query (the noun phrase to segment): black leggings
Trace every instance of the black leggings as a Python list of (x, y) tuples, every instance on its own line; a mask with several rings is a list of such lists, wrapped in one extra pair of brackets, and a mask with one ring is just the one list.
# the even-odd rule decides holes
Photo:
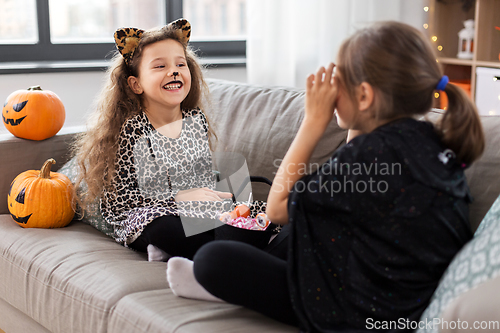
[[(170, 255), (184, 257), (192, 260), (195, 254), (203, 245), (216, 239), (216, 233), (214, 229), (186, 237), (183, 224), (180, 216), (161, 216), (154, 220), (145, 227), (141, 234), (129, 247), (141, 252), (147, 252), (147, 246), (151, 244), (161, 249)], [(264, 251), (282, 259), (286, 259), (287, 251), (287, 242), (288, 229), (284, 228), (280, 233), (269, 245), (265, 246)], [(224, 225), (218, 228), (230, 229), (234, 227)]]
[(234, 241), (215, 241), (201, 247), (194, 257), (194, 272), (196, 280), (211, 294), (230, 303), (243, 306), (263, 314), (274, 319), (289, 325), (298, 326), (298, 321), (290, 301), (287, 277), (287, 265), (286, 261), (250, 245)]
[(207, 243), (214, 240), (214, 229), (201, 233), (186, 237), (183, 225), (179, 216), (163, 216), (154, 220), (147, 225), (139, 237), (132, 243), (128, 246), (140, 252), (147, 252), (147, 246), (151, 244), (161, 249), (172, 256), (178, 256), (192, 259), (197, 250), (202, 246)]

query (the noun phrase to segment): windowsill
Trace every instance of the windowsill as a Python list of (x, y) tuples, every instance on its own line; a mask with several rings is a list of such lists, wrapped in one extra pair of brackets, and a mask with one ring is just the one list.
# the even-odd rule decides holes
[[(73, 72), (96, 71), (103, 71), (107, 69), (111, 61), (104, 61), (90, 60), (88, 61), (51, 61), (29, 62), (0, 62), (0, 74), (46, 73), (55, 72)], [(246, 57), (207, 57), (199, 59), (200, 64), (209, 68), (232, 67), (246, 67)]]

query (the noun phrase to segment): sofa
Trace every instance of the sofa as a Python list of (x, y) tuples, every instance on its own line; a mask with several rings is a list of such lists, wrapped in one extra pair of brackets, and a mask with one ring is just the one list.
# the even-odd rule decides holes
[[(92, 221), (84, 219), (72, 221), (67, 227), (56, 229), (24, 229), (17, 225), (9, 215), (6, 198), (11, 181), (22, 171), (40, 168), (45, 160), (52, 157), (57, 161), (54, 172), (71, 159), (68, 148), (75, 136), (86, 128), (65, 128), (52, 138), (42, 141), (32, 141), (16, 138), (8, 134), (0, 136), (0, 199), (0, 239), (0, 330), (7, 333), (40, 332), (136, 333), (141, 332), (298, 332), (297, 328), (285, 325), (247, 309), (229, 304), (208, 302), (179, 298), (173, 295), (166, 280), (166, 262), (149, 262), (146, 255), (119, 245)], [(304, 101), (304, 90), (281, 87), (266, 87), (219, 80), (208, 80), (211, 98), (204, 105), (218, 136), (217, 150), (242, 154), (246, 159), (250, 174), (272, 179), (302, 120)], [(466, 172), (475, 201), (470, 208), (470, 220), (473, 231), (477, 228), (500, 192), (500, 117), (483, 116), (482, 120), (487, 137), (487, 147), (483, 157)], [(332, 122), (312, 156), (311, 165), (313, 169), (328, 159), (335, 150), (345, 142), (347, 133)], [(254, 199), (265, 200), (270, 186), (264, 184), (252, 184)], [(440, 117), (440, 111), (432, 111), (427, 116), (434, 122)]]

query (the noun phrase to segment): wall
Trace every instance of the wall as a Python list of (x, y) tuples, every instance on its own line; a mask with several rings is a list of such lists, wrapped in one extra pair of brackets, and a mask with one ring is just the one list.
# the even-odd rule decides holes
[(306, 79), (311, 73), (315, 73), (320, 66), (324, 66), (335, 60), (339, 48), (344, 39), (359, 29), (377, 21), (393, 20), (407, 23), (423, 31), (423, 25), (427, 19), (427, 15), (424, 10), (425, 3), (429, 0), (335, 0), (253, 0), (248, 2), (247, 62), (248, 76), (248, 82), (254, 84), (289, 86), (305, 88)]
[[(45, 90), (49, 90), (54, 92), (61, 98), (66, 109), (66, 116), (65, 127), (83, 125), (88, 114), (91, 109), (92, 104), (104, 81), (104, 72), (74, 72), (70, 73), (52, 73), (18, 74), (0, 75), (0, 101), (5, 101), (9, 94), (20, 89), (26, 89), (32, 86), (40, 85)], [(227, 67), (223, 68), (214, 68), (205, 70), (205, 77), (210, 78), (223, 79), (240, 82), (246, 82), (246, 69), (243, 67)], [(9, 133), (4, 126), (0, 126), (0, 134)]]

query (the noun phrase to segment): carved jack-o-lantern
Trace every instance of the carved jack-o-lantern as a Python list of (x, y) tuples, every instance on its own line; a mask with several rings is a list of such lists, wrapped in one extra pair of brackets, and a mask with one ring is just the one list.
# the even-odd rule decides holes
[(66, 226), (74, 218), (74, 210), (72, 204), (74, 196), (74, 189), (72, 183), (65, 175), (55, 172), (50, 171), (50, 166), (56, 162), (52, 159), (48, 159), (44, 164), (40, 171), (36, 170), (32, 170), (26, 171), (18, 175), (11, 184), (8, 196), (8, 205), (9, 211), (13, 219), (21, 226), (27, 228), (57, 228)]
[(3, 122), (6, 128), (14, 135), (21, 138), (33, 140), (43, 140), (54, 136), (63, 126), (65, 119), (65, 110), (62, 102), (56, 94), (50, 91), (43, 91), (38, 85), (24, 90), (19, 90), (12, 93), (7, 98), (2, 111)]

